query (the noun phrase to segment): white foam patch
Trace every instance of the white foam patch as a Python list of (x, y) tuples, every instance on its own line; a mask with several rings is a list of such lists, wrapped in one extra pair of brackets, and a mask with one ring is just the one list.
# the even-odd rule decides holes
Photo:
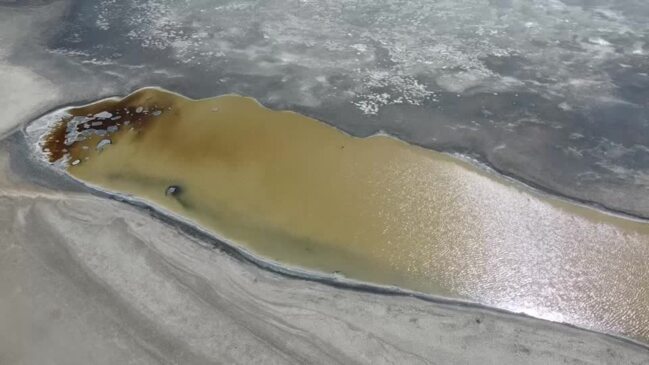
[[(649, 33), (649, 23), (627, 18), (612, 5), (591, 7), (571, 6), (557, 0), (548, 0), (531, 3), (526, 0), (511, 0), (511, 6), (495, 6), (483, 0), (416, 0), (397, 3), (386, 0), (338, 0), (267, 2), (238, 0), (215, 3), (208, 1), (127, 0), (119, 4), (131, 10), (125, 14), (113, 3), (117, 0), (103, 0), (97, 7), (97, 29), (113, 29), (113, 23), (123, 22), (131, 26), (128, 38), (142, 47), (170, 51), (179, 64), (200, 65), (208, 70), (214, 64), (225, 72), (265, 76), (287, 77), (285, 84), (297, 104), (317, 106), (324, 96), (349, 100), (364, 113), (375, 114), (388, 105), (405, 104), (418, 105), (435, 100), (435, 91), (459, 93), (517, 91), (523, 88), (544, 96), (559, 97), (576, 106), (598, 97), (615, 98), (615, 85), (600, 69), (604, 64), (623, 60), (627, 57), (646, 54), (644, 40)], [(302, 82), (307, 74), (350, 78), (349, 90), (339, 91), (334, 85), (298, 86), (291, 78)], [(508, 75), (508, 70), (495, 71), (487, 60), (501, 57), (507, 69), (507, 60), (512, 57), (525, 59), (522, 65), (524, 77)], [(288, 68), (303, 70), (298, 73), (287, 72)], [(621, 52), (618, 46), (629, 43)]]

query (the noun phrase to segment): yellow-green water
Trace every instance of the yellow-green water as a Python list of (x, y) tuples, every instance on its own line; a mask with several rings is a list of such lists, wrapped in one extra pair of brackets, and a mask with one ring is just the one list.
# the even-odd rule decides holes
[[(649, 341), (649, 225), (544, 196), (447, 155), (416, 147), (386, 136), (355, 138), (316, 120), (291, 112), (268, 110), (250, 98), (230, 95), (195, 101), (162, 90), (146, 88), (120, 100), (110, 100), (68, 110), (79, 125), (66, 131), (70, 117), (52, 130), (44, 146), (52, 161), (68, 156), (68, 172), (75, 177), (108, 190), (134, 195), (169, 209), (258, 254), (286, 264), (329, 273), (336, 272), (355, 279), (477, 301), (497, 307), (605, 331), (624, 334)], [(64, 144), (66, 132), (109, 128), (110, 133)], [(92, 117), (104, 110), (111, 114), (107, 119)], [(101, 139), (111, 140), (111, 144), (96, 148)]]

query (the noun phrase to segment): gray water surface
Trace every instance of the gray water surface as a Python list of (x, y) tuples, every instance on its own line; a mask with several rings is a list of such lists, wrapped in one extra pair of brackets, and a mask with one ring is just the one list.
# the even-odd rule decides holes
[[(368, 135), (381, 130), (426, 147), (469, 155), (509, 175), (554, 192), (640, 216), (649, 217), (649, 3), (644, 1), (571, 1), (547, 0), (534, 2), (511, 0), (415, 1), (337, 0), (252, 1), (72, 0), (66, 3), (66, 13), (44, 31), (42, 42), (18, 46), (10, 59), (62, 83), (63, 88), (74, 88), (92, 81), (99, 94), (121, 93), (153, 83), (193, 97), (209, 97), (227, 92), (254, 96), (270, 107), (294, 109), (323, 120), (356, 135)], [(30, 1), (29, 6), (45, 3)]]

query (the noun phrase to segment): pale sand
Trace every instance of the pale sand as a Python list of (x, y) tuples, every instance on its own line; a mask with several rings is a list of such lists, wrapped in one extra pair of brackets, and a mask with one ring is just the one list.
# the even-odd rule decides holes
[(35, 73), (28, 68), (13, 64), (8, 60), (16, 47), (32, 46), (38, 43), (40, 39), (33, 29), (37, 27), (47, 25), (57, 15), (62, 13), (64, 9), (61, 3), (55, 3), (39, 9), (2, 8), (0, 15), (0, 94), (3, 98), (0, 102), (0, 137), (6, 134), (19, 123), (26, 122), (44, 112), (53, 105), (62, 102), (62, 96), (59, 92), (58, 87), (45, 78)]
[(330, 363), (551, 364), (649, 364), (648, 348), (608, 336), (545, 321), (478, 308), (436, 303), (409, 297), (385, 295), (341, 289), (318, 283), (290, 278), (261, 269), (221, 251), (204, 247), (204, 243), (132, 206), (82, 193), (62, 193), (31, 185), (7, 172), (7, 154), (3, 151), (0, 185), (0, 297), (0, 364), (125, 364), (158, 363), (198, 364), (215, 363)]

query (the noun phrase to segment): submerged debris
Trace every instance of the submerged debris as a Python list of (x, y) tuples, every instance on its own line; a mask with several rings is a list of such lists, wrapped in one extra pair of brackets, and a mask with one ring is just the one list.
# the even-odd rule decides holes
[(112, 143), (111, 140), (107, 139), (103, 139), (97, 144), (96, 149), (98, 150), (102, 150), (108, 145)]
[(182, 191), (181, 187), (176, 185), (172, 185), (166, 188), (165, 195), (168, 196), (175, 196), (181, 193)]
[[(109, 99), (85, 106), (66, 110), (66, 114), (50, 131), (41, 145), (41, 149), (51, 163), (61, 160), (65, 155), (70, 154), (68, 161), (84, 160), (87, 154), (93, 149), (100, 151), (112, 144), (122, 131), (134, 131), (138, 132), (143, 129), (147, 123), (163, 113), (163, 110), (171, 110), (172, 99), (161, 98), (153, 89), (144, 89), (120, 100)], [(156, 94), (157, 98), (150, 98), (151, 94)], [(122, 120), (125, 115), (129, 116), (128, 120)]]

